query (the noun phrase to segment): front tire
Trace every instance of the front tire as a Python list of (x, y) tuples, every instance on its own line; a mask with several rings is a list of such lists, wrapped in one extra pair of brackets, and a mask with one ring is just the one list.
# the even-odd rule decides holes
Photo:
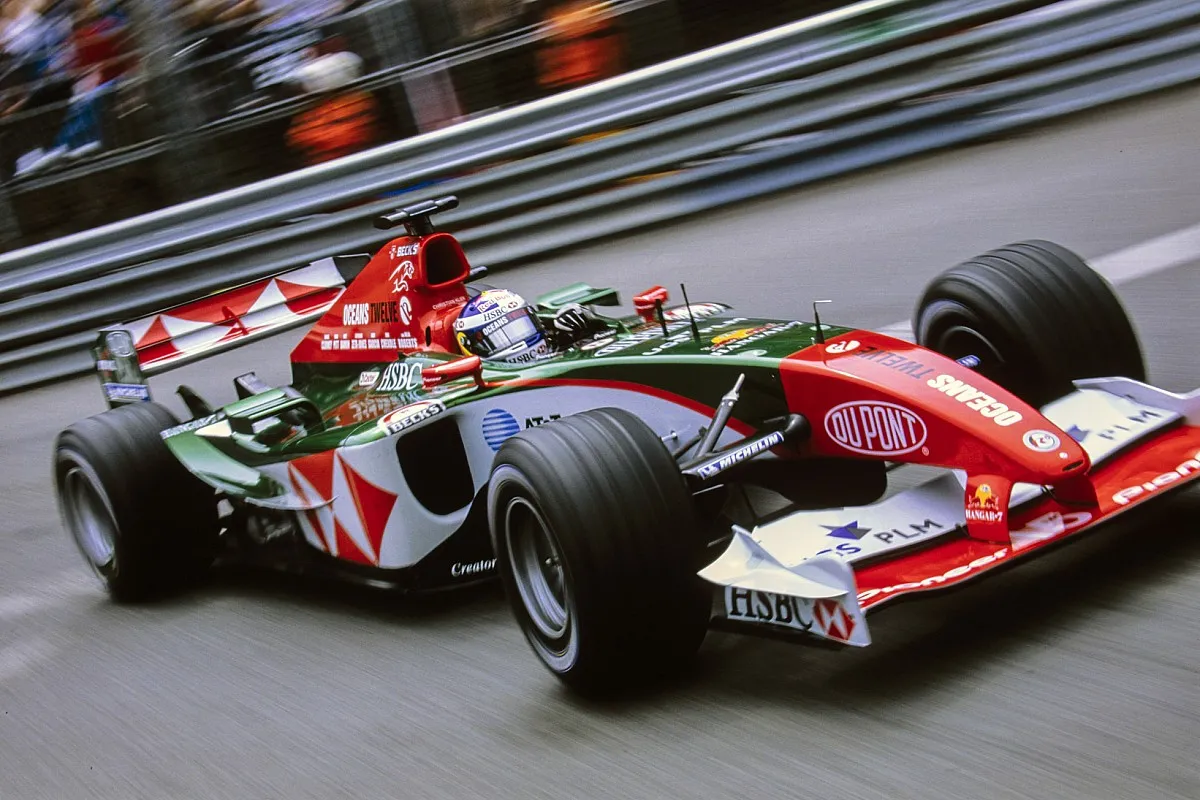
[(210, 567), (216, 551), (218, 520), (214, 491), (189, 473), (167, 448), (159, 432), (178, 423), (168, 409), (155, 403), (139, 403), (110, 410), (73, 424), (59, 435), (54, 450), (54, 476), (62, 520), (83, 556), (117, 602), (140, 601), (193, 584)]
[(572, 689), (588, 694), (601, 694), (674, 673), (692, 659), (703, 640), (711, 613), (711, 594), (696, 573), (702, 566), (703, 550), (692, 497), (674, 460), (654, 432), (636, 417), (620, 409), (596, 409), (525, 431), (507, 440), (498, 454), (490, 482), (488, 512), (498, 570), (515, 616), (534, 651), (546, 667)]
[(930, 283), (917, 305), (913, 326), (918, 344), (952, 358), (974, 355), (981, 359), (978, 371), (1038, 408), (1073, 391), (1072, 381), (1083, 378), (1121, 376), (1145, 381), (1146, 369), (1137, 337), (1127, 313), (1109, 283), (1075, 253), (1051, 242), (1033, 240), (1000, 247), (944, 272)]

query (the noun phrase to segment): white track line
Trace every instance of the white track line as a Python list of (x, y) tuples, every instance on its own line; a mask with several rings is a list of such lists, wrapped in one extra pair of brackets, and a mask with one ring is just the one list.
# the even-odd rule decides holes
[[(1089, 261), (1090, 265), (1113, 284), (1119, 285), (1200, 260), (1200, 223), (1126, 248)], [(910, 341), (914, 340), (911, 320), (903, 320), (874, 329), (880, 333)], [(1200, 269), (1196, 288), (1200, 290)]]

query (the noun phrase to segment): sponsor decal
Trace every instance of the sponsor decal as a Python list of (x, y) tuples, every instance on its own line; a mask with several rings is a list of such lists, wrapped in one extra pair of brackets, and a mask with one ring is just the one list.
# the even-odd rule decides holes
[(976, 369), (982, 363), (980, 358), (975, 355), (968, 355), (957, 359), (956, 362), (960, 365), (969, 369)]
[(486, 336), (491, 334), (503, 327), (510, 321), (506, 316), (493, 321), (483, 327), (482, 334)]
[(849, 539), (856, 541), (860, 540), (872, 529), (859, 527), (858, 522), (854, 521), (846, 525), (838, 526), (821, 526), (830, 531), (826, 536), (838, 538)]
[(901, 527), (875, 532), (873, 538), (886, 544), (892, 544), (898, 541), (911, 541), (934, 537), (946, 529), (946, 526), (931, 519), (926, 519), (921, 522), (908, 524), (907, 530)]
[(745, 355), (745, 348), (762, 340), (791, 329), (804, 326), (804, 323), (795, 321), (783, 324), (774, 323), (750, 329), (751, 333), (717, 344), (715, 339), (711, 352), (713, 356), (740, 355)]
[(849, 642), (857, 624), (852, 614), (848, 612), (841, 600), (828, 598), (813, 600), (763, 591), (729, 587), (725, 589), (725, 614), (728, 619), (780, 626), (803, 632), (814, 632), (838, 641)]
[[(727, 311), (730, 307), (717, 303), (699, 303), (690, 305), (691, 314), (695, 319), (699, 319), (711, 316)], [(689, 306), (685, 305), (663, 310), (663, 317), (667, 322), (684, 321), (689, 320)]]
[(378, 424), (389, 435), (394, 435), (417, 425), (441, 414), (446, 410), (444, 405), (438, 401), (420, 401), (395, 410), (380, 418)]
[(560, 414), (550, 414), (545, 416), (536, 416), (525, 419), (525, 428), (537, 427), (562, 418)]
[(374, 386), (380, 376), (380, 372), (376, 370), (369, 371), (364, 371), (359, 374), (358, 385), (361, 388), (365, 388)]
[(838, 342), (826, 345), (826, 352), (837, 354), (852, 352), (860, 347), (860, 343), (856, 340), (848, 340), (850, 341)]
[(1039, 429), (1035, 429), (1025, 433), (1023, 437), (1023, 443), (1029, 449), (1036, 452), (1050, 452), (1059, 448), (1061, 443), (1058, 437), (1051, 432)]
[(778, 625), (805, 632), (811, 631), (814, 623), (811, 600), (768, 592), (726, 586), (725, 595), (726, 618)]
[(615, 337), (609, 336), (582, 343), (578, 345), (579, 349), (585, 351), (589, 351), (604, 348), (610, 345), (616, 340)]
[[(662, 337), (659, 328), (654, 327), (630, 334), (596, 350), (596, 356), (603, 356), (616, 354), (632, 348), (638, 345)], [(668, 331), (677, 330), (687, 323), (678, 323), (668, 326)]]
[(394, 259), (399, 258), (409, 257), (417, 255), (419, 248), (419, 243), (405, 245), (393, 244), (390, 249), (390, 257)]
[(663, 343), (646, 351), (642, 355), (656, 355), (692, 341), (691, 333), (687, 332), (671, 334)]
[(973, 494), (969, 497), (965, 512), (967, 521), (976, 521), (994, 523), (1002, 522), (1004, 518), (1004, 512), (999, 506), (999, 501), (990, 484), (982, 483), (977, 488)]
[(160, 434), (163, 439), (169, 438), (179, 434), (200, 429), (212, 425), (225, 419), (226, 415), (224, 410), (216, 413), (183, 423), (164, 430)]
[(931, 588), (967, 575), (975, 570), (983, 568), (1007, 557), (1011, 552), (1006, 548), (1002, 548), (991, 554), (975, 559), (967, 564), (953, 568), (940, 575), (928, 577), (920, 581), (908, 582), (886, 587), (881, 589), (871, 589), (860, 592), (857, 599), (861, 602), (882, 595), (912, 590)]
[(935, 520), (926, 518), (923, 521), (886, 529), (876, 530), (859, 526), (857, 521), (841, 526), (822, 525), (828, 532), (827, 537), (850, 540), (817, 552), (813, 555), (833, 555), (844, 558), (849, 558), (863, 554), (894, 549), (907, 543), (914, 543), (939, 536), (952, 529), (946, 525)]
[(1054, 538), (1066, 532), (1084, 526), (1094, 518), (1090, 512), (1071, 512), (1064, 514), (1057, 511), (1053, 511), (1027, 522), (1020, 530), (1012, 531), (1010, 535), (1014, 552), (1029, 548), (1040, 542)]
[(757, 333), (769, 330), (772, 326), (757, 326), (759, 327), (744, 328), (724, 333), (712, 338), (711, 343), (714, 348), (733, 342), (745, 339)]
[(856, 355), (857, 358), (873, 362), (915, 379), (925, 379), (936, 370), (921, 362), (891, 351), (868, 346)]
[(825, 415), (824, 426), (827, 435), (835, 442), (848, 451), (864, 455), (887, 456), (901, 455), (918, 449), (925, 443), (928, 434), (926, 424), (920, 416), (911, 410), (894, 403), (878, 401), (851, 401), (834, 407)]
[(388, 324), (401, 321), (400, 304), (395, 301), (387, 301), (383, 302), (359, 303), (348, 303), (343, 306), (343, 324), (347, 326), (360, 326), (374, 324)]
[(398, 307), (400, 322), (404, 325), (409, 325), (412, 320), (412, 307), (411, 302), (407, 295), (403, 295), (398, 302)]
[(374, 333), (365, 334), (356, 332), (351, 339), (351, 333), (325, 333), (322, 338), (320, 349), (324, 351), (359, 350), (372, 350), (419, 349), (419, 343), (411, 334), (406, 332), (394, 337), (390, 334), (378, 335)]
[(1119, 505), (1125, 505), (1145, 494), (1156, 492), (1160, 489), (1171, 485), (1200, 471), (1200, 452), (1197, 452), (1193, 457), (1183, 462), (1173, 470), (1168, 471), (1146, 482), (1120, 490), (1112, 496), (1112, 500)]
[(461, 331), (478, 327), (497, 320), (510, 312), (520, 309), (524, 306), (524, 301), (520, 296), (506, 290), (490, 290), (485, 294), (476, 299), (473, 308), (474, 313), (469, 316), (461, 316), (454, 322), (454, 330)]
[(510, 364), (519, 364), (540, 361), (550, 357), (555, 354), (553, 349), (548, 340), (543, 340), (536, 346), (526, 351), (503, 357), (504, 362)]
[[(376, 418), (402, 406), (417, 402), (423, 398), (419, 392), (408, 393), (379, 396), (369, 395), (352, 399), (338, 409), (337, 424), (357, 423)], [(352, 416), (351, 420), (346, 420), (346, 415)]]
[[(663, 338), (661, 328), (657, 323), (647, 323), (641, 329), (619, 338), (603, 340), (588, 346), (581, 346), (581, 349), (596, 349), (596, 356), (615, 355), (641, 344)], [(653, 355), (691, 341), (690, 327), (687, 320), (668, 323), (666, 342), (647, 351), (644, 355)], [(708, 326), (697, 328), (701, 335), (712, 333), (746, 321), (742, 316), (725, 320), (717, 321)]]
[(485, 441), (493, 451), (498, 451), (505, 440), (520, 432), (521, 427), (515, 416), (503, 409), (496, 408), (489, 411), (484, 415), (482, 422), (482, 431)]
[(101, 371), (111, 372), (116, 371), (117, 365), (114, 360), (106, 359), (101, 359), (96, 361), (96, 368)]
[(393, 294), (402, 294), (406, 292), (410, 289), (409, 280), (415, 275), (415, 266), (411, 260), (405, 260), (395, 267), (387, 279), (393, 283)]
[(141, 384), (103, 383), (102, 388), (106, 399), (118, 402), (145, 402), (150, 400), (150, 391), (148, 386)]
[(840, 601), (826, 598), (818, 600), (813, 603), (813, 618), (818, 628), (829, 638), (845, 642), (849, 641), (856, 624), (852, 616), (846, 612), (844, 606)]
[(774, 432), (763, 438), (750, 443), (702, 464), (697, 469), (698, 474), (704, 478), (710, 478), (728, 469), (738, 463), (748, 460), (770, 448), (783, 443), (784, 437), (781, 432)]
[(1120, 423), (1103, 429), (1084, 429), (1074, 425), (1066, 431), (1071, 438), (1080, 443), (1084, 442), (1090, 435), (1109, 441), (1121, 441), (1136, 435), (1146, 426), (1151, 425), (1163, 419), (1164, 415), (1154, 410), (1143, 408), (1134, 414), (1126, 415), (1127, 423)]
[(450, 567), (450, 575), (453, 577), (463, 577), (485, 573), (494, 571), (497, 561), (495, 558), (491, 558), (465, 564), (457, 562)]
[(372, 392), (380, 393), (403, 392), (411, 392), (423, 387), (422, 370), (423, 362), (410, 359), (389, 364), (385, 369), (381, 378), (373, 386)]
[(950, 375), (942, 374), (927, 381), (927, 385), (956, 400), (1002, 427), (1008, 427), (1021, 421), (1023, 417), (1019, 412), (1009, 409), (1007, 405), (976, 388)]

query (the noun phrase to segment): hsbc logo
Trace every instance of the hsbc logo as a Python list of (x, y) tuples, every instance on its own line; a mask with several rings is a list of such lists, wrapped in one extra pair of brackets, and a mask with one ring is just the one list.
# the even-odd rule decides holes
[(863, 455), (892, 456), (911, 452), (921, 447), (927, 439), (927, 427), (921, 417), (909, 409), (893, 403), (878, 401), (853, 401), (835, 406), (825, 415), (824, 426), (826, 434), (844, 449)]

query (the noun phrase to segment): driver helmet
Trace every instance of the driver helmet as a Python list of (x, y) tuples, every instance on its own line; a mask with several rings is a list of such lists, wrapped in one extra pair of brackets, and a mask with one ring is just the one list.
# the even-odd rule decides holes
[(552, 355), (552, 347), (541, 321), (520, 295), (507, 290), (486, 290), (465, 304), (453, 326), (459, 346), (467, 355), (477, 355), (489, 361), (508, 363), (525, 363), (540, 360)]

